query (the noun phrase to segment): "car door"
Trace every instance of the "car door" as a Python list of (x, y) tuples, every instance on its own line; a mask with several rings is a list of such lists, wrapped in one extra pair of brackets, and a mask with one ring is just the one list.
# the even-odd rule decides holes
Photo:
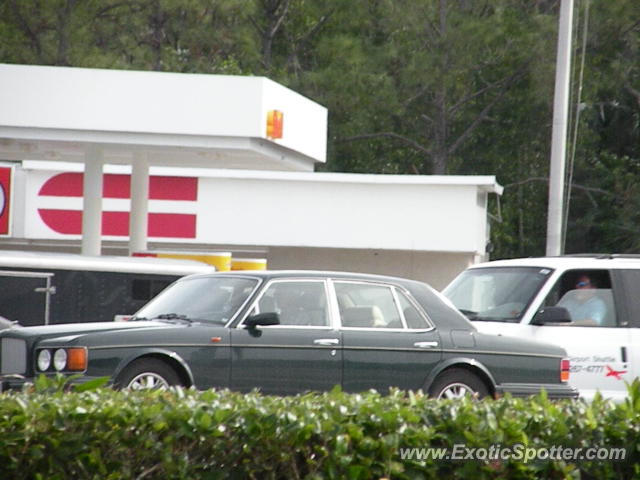
[(601, 324), (582, 325), (578, 322), (569, 325), (561, 324), (529, 325), (530, 333), (534, 339), (559, 345), (565, 348), (571, 363), (570, 384), (579, 389), (582, 397), (591, 398), (598, 390), (606, 397), (617, 399), (625, 398), (627, 392), (625, 382), (631, 381), (633, 374), (629, 360), (634, 351), (631, 347), (631, 337), (622, 303), (622, 285), (606, 270), (568, 270), (561, 275), (540, 307), (569, 305), (566, 299), (570, 300), (578, 294), (580, 279), (586, 274), (597, 281), (591, 294), (598, 297), (605, 305), (606, 314)]
[(232, 354), (231, 387), (236, 390), (247, 391), (256, 388), (266, 394), (292, 394), (308, 391), (328, 390), (342, 382), (342, 349), (340, 332), (333, 328), (327, 293), (327, 282), (323, 279), (290, 279), (271, 281), (264, 289), (251, 310), (251, 314), (274, 312), (279, 313), (280, 325), (246, 328), (242, 323), (231, 331)]
[(371, 389), (386, 392), (391, 387), (416, 390), (422, 388), (430, 371), (441, 358), (441, 345), (438, 333), (407, 293), (391, 285), (356, 281), (336, 280), (332, 282), (340, 314), (343, 345), (343, 387), (345, 391), (360, 391)]

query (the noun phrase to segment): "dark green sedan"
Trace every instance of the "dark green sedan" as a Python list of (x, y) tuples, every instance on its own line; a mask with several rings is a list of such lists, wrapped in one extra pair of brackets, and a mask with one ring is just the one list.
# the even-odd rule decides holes
[(517, 396), (534, 394), (544, 388), (551, 398), (574, 398), (577, 392), (567, 385), (569, 366), (563, 348), (514, 338), (479, 333), (466, 318), (426, 284), (398, 278), (346, 273), (294, 271), (268, 272), (235, 272), (191, 276), (178, 280), (126, 322), (76, 323), (8, 329), (0, 332), (2, 388), (16, 388), (40, 374), (82, 374), (78, 381), (108, 376), (116, 388), (165, 388), (173, 384), (204, 389), (215, 387), (245, 391), (257, 389), (266, 394), (289, 394), (330, 389), (339, 384), (345, 391), (387, 390), (391, 387), (425, 391), (434, 397), (497, 396), (507, 392)]

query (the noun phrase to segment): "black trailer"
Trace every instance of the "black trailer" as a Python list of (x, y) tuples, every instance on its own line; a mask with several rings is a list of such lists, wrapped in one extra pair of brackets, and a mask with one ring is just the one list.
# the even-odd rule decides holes
[[(215, 271), (214, 267), (195, 261), (170, 259), (104, 256), (96, 257), (71, 254), (32, 252), (0, 251), (0, 316), (25, 326), (94, 321), (112, 321), (119, 316), (131, 315), (172, 282), (185, 275), (196, 273), (208, 273)], [(0, 322), (0, 328), (6, 326), (8, 322)]]

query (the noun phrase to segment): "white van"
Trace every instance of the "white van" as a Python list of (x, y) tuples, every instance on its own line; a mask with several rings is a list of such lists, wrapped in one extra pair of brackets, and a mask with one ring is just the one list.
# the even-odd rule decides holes
[(444, 295), (483, 332), (529, 338), (556, 344), (566, 349), (571, 361), (570, 383), (580, 391), (580, 397), (591, 399), (598, 390), (606, 397), (621, 401), (627, 394), (626, 384), (640, 375), (640, 257), (634, 258), (615, 255), (578, 255), (574, 256), (517, 259), (488, 262), (472, 266), (456, 277), (443, 291)]

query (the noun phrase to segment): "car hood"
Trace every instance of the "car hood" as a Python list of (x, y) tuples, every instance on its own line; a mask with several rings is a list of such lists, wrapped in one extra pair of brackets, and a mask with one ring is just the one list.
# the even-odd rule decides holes
[(132, 322), (98, 322), (76, 323), (14, 328), (7, 329), (0, 332), (0, 336), (9, 336), (15, 338), (44, 338), (83, 335), (101, 332), (111, 332), (141, 330), (165, 328), (173, 328), (190, 325), (189, 323), (178, 321), (134, 321)]

